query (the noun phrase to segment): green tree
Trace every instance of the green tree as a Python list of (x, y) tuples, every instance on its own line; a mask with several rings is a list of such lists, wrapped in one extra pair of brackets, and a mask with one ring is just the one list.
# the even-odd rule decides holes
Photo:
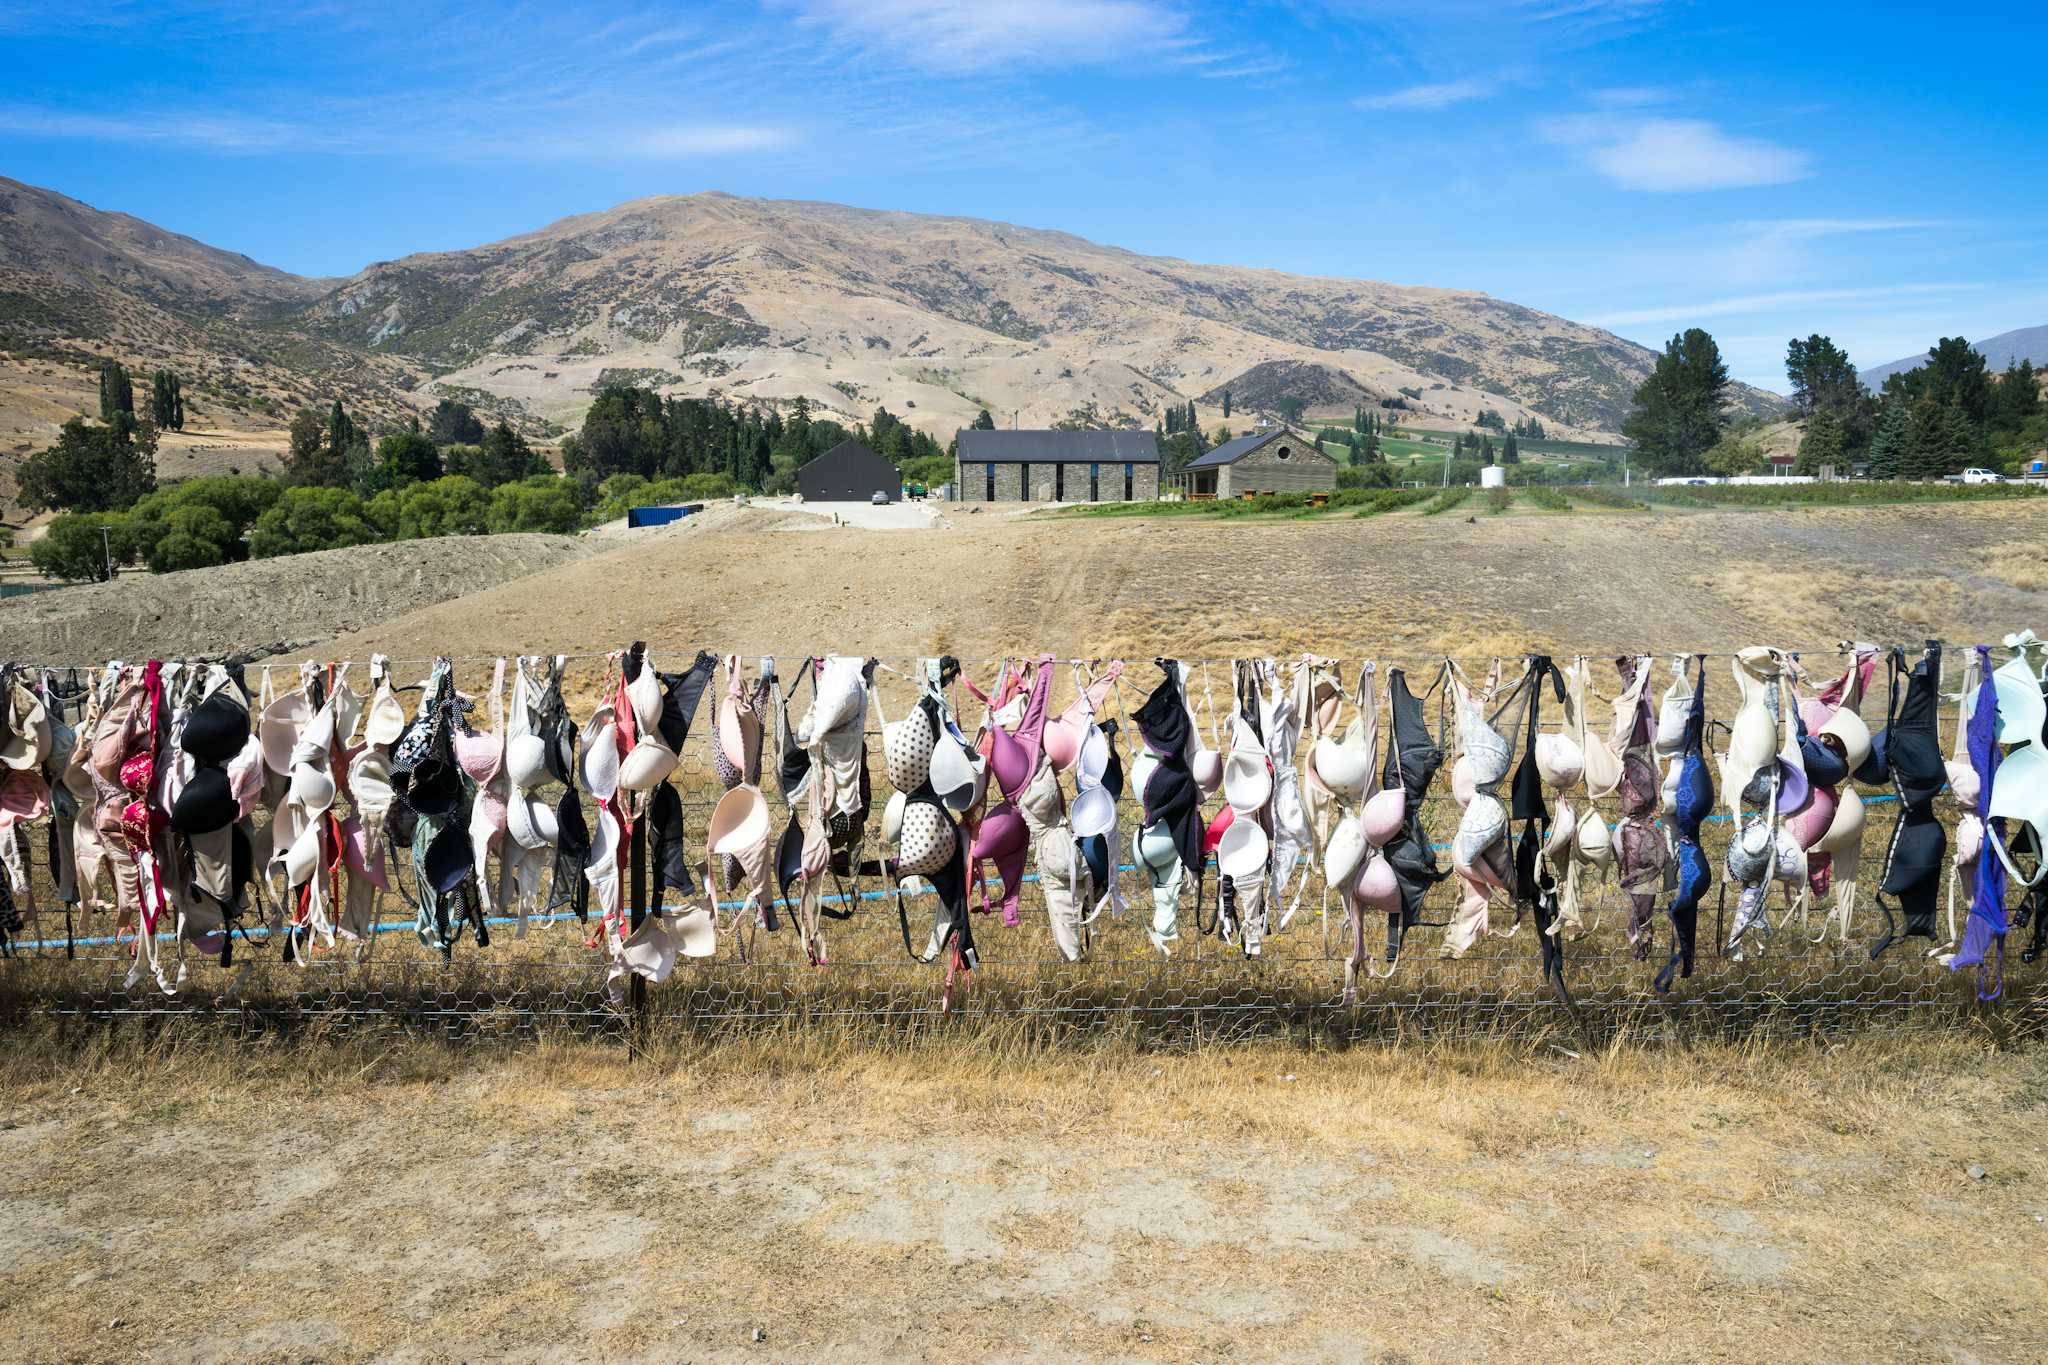
[(330, 421), (315, 410), (309, 408), (300, 410), (289, 427), (288, 446), (282, 477), (288, 484), (307, 487), (328, 487), (340, 485), (345, 476), (344, 464), (330, 443)]
[(1845, 426), (1832, 410), (1822, 407), (1813, 410), (1798, 446), (1795, 472), (1802, 475), (1818, 475), (1824, 467), (1833, 466), (1837, 471), (1846, 472), (1847, 456), (1847, 435)]
[(245, 537), (260, 515), (279, 500), (283, 490), (275, 480), (254, 476), (213, 476), (180, 481), (154, 491), (137, 502), (128, 515), (130, 544), (155, 573), (240, 561), (249, 557)]
[(137, 427), (127, 413), (116, 409), (113, 421), (105, 425), (91, 425), (81, 416), (65, 422), (55, 445), (24, 458), (16, 475), (17, 497), (27, 507), (80, 512), (114, 511), (127, 508), (155, 486), (156, 430), (146, 425)]
[(1810, 418), (1816, 411), (1829, 410), (1839, 419), (1863, 397), (1865, 389), (1846, 352), (1824, 335), (1814, 334), (1807, 338), (1790, 340), (1787, 347), (1786, 370), (1795, 407), (1802, 417)]
[(1901, 476), (1909, 434), (1910, 412), (1906, 402), (1894, 400), (1883, 403), (1881, 414), (1869, 450), (1870, 476), (1875, 479), (1891, 480)]
[(522, 532), (570, 533), (576, 529), (581, 519), (581, 512), (565, 480), (549, 473), (502, 485), (491, 492), (487, 512), (487, 525), (493, 533)]
[(1980, 439), (1978, 430), (1960, 406), (1936, 403), (1930, 398), (1922, 398), (1914, 407), (1909, 423), (1901, 467), (1903, 476), (1916, 479), (1936, 479), (1967, 467), (1979, 454)]
[(442, 453), (433, 440), (422, 434), (407, 432), (384, 437), (377, 445), (375, 481), (379, 488), (396, 488), (410, 483), (431, 481), (443, 475)]
[(501, 421), (488, 432), (473, 464), (464, 471), (488, 488), (553, 472), (546, 460), (533, 450), (521, 434)]
[(1299, 423), (1307, 405), (1304, 399), (1289, 396), (1281, 398), (1275, 403), (1275, 409), (1285, 421), (1291, 424)]
[(152, 377), (152, 414), (154, 423), (159, 429), (182, 430), (184, 425), (184, 413), (180, 381), (174, 373), (159, 369)]
[(285, 489), (276, 503), (258, 517), (248, 541), (251, 558), (266, 558), (369, 543), (382, 538), (366, 515), (364, 501), (348, 489), (325, 487), (293, 487)]
[(369, 520), (392, 539), (414, 539), (483, 534), (489, 529), (490, 494), (480, 483), (466, 476), (453, 475), (382, 492), (372, 499), (368, 511)]
[(1518, 439), (1515, 433), (1511, 432), (1504, 437), (1499, 462), (1503, 465), (1515, 465), (1520, 464)]
[(485, 427), (468, 404), (450, 398), (442, 398), (429, 415), (426, 433), (433, 444), (439, 446), (456, 444), (481, 445), (485, 436)]
[(30, 560), (43, 575), (73, 582), (105, 581), (108, 577), (108, 561), (117, 566), (133, 563), (134, 553), (128, 535), (128, 520), (122, 513), (71, 513), (53, 518), (40, 538), (29, 546)]
[(1746, 434), (1730, 432), (1719, 440), (1701, 456), (1699, 467), (1689, 472), (1696, 473), (1704, 472), (1729, 477), (1753, 474), (1766, 463), (1767, 456), (1761, 442)]
[(1223, 392), (1221, 402), (1222, 416), (1226, 421), (1232, 414), (1232, 393), (1227, 387)]
[(2018, 432), (2042, 409), (2037, 373), (2030, 360), (2016, 360), (2011, 362), (1999, 378), (1996, 390), (1996, 401), (1993, 422), (2001, 430)]
[(117, 360), (106, 358), (101, 360), (99, 367), (99, 409), (102, 422), (114, 424), (117, 414), (125, 414), (132, 419), (134, 415), (134, 401), (131, 380), (124, 366)]
[(1697, 327), (1672, 338), (1651, 373), (1636, 390), (1632, 412), (1623, 424), (1623, 433), (1635, 447), (1634, 461), (1648, 473), (1665, 476), (1684, 476), (1701, 472), (1704, 456), (1721, 438), (1729, 376), (1713, 337)]
[(995, 430), (995, 422), (989, 410), (984, 407), (979, 412), (971, 425), (973, 430)]

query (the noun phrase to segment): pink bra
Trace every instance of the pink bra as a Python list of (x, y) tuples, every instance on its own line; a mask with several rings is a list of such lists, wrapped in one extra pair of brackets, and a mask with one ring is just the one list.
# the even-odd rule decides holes
[(1048, 723), (1044, 731), (1043, 748), (1056, 770), (1063, 772), (1072, 767), (1077, 759), (1090, 726), (1124, 667), (1123, 661), (1110, 662), (1103, 676), (1088, 684), (1083, 693), (1061, 715)]
[(1046, 722), (1046, 710), (1054, 664), (1053, 655), (1042, 656), (1022, 718), (1014, 734), (997, 725), (991, 727), (990, 765), (1004, 797), (1011, 800), (1023, 790), (1036, 768)]

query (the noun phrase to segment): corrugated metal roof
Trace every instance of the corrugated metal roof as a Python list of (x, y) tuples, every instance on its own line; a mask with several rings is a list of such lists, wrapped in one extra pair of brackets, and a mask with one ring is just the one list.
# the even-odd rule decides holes
[(1151, 431), (1111, 430), (985, 430), (969, 428), (958, 432), (958, 459), (968, 463), (1160, 463), (1156, 434)]
[(1211, 468), (1230, 464), (1270, 440), (1285, 433), (1281, 431), (1259, 432), (1236, 438), (1217, 447), (1185, 465), (1184, 470)]

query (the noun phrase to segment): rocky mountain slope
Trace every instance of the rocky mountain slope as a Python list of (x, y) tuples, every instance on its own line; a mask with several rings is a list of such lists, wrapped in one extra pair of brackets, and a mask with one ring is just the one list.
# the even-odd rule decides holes
[[(1167, 406), (1233, 392), (1239, 409), (1297, 396), (1331, 411), (1404, 393), (1423, 416), (1464, 423), (1489, 406), (1511, 419), (1534, 415), (1562, 433), (1614, 432), (1654, 353), (1613, 335), (1473, 292), (1321, 278), (1147, 257), (1055, 232), (976, 220), (706, 194), (640, 200), (471, 250), (413, 255), (340, 281), (304, 279), (48, 192), (0, 180), (0, 352), (62, 360), (110, 351), (143, 366), (178, 363), (201, 402), (281, 423), (296, 404), (336, 391), (377, 417), (455, 394), (544, 431), (574, 425), (598, 388), (620, 379), (684, 393), (866, 416), (879, 403), (934, 434), (948, 435), (984, 407), (1023, 424), (1150, 425)], [(1743, 407), (1768, 411), (1773, 397), (1745, 390)]]

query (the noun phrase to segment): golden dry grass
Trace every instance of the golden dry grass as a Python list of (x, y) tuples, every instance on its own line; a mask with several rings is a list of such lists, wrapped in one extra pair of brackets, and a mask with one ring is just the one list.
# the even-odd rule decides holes
[(95, 1034), (56, 1050), (27, 1038), (0, 1090), (8, 1171), (0, 1348), (20, 1359), (731, 1358), (1522, 1359), (1531, 1349), (1594, 1362), (1640, 1359), (1647, 1341), (1678, 1358), (2032, 1360), (2048, 1351), (2042, 1259), (2048, 1071), (2039, 1053), (1999, 1054), (1964, 1036), (1867, 1037), (1839, 1045), (1728, 1046), (1588, 1056), (1467, 1045), (1326, 1052), (1247, 1046), (1163, 1057), (1117, 1043), (1051, 1054), (943, 1043), (897, 1052), (802, 1040), (675, 1041), (641, 1055), (553, 1046), (512, 1053), (364, 1042), (319, 1047), (144, 1046)]

